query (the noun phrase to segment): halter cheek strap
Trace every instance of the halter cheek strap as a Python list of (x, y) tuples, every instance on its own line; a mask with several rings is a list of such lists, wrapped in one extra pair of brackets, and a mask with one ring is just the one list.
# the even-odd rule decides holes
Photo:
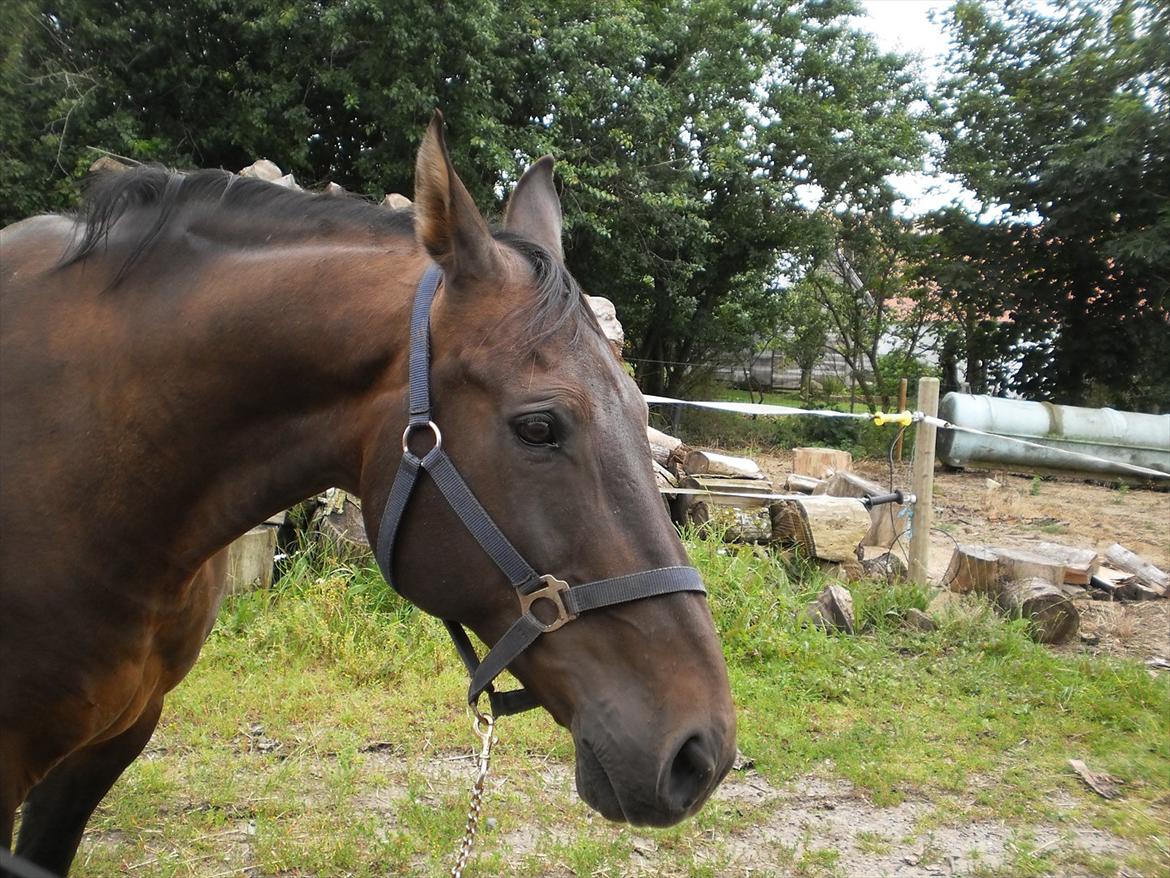
[[(594, 609), (679, 591), (706, 592), (696, 568), (683, 566), (659, 568), (573, 586), (553, 575), (539, 575), (510, 543), (474, 495), (443, 448), (441, 431), (432, 419), (429, 389), (429, 327), (431, 306), (442, 277), (441, 268), (431, 264), (418, 284), (411, 317), (409, 371), (409, 419), (402, 438), (402, 457), (381, 518), (375, 552), (383, 577), (392, 584), (393, 554), (400, 523), (421, 472), (427, 472), (451, 508), (518, 593), (520, 616), (481, 661), (461, 623), (443, 620), (471, 677), (468, 698), (471, 705), (486, 691), (495, 716), (517, 713), (539, 705), (525, 689), (497, 693), (492, 684), (496, 677), (542, 634), (551, 633), (584, 613)], [(430, 430), (434, 446), (420, 458), (408, 446), (413, 433)], [(532, 611), (537, 604), (548, 604), (543, 615), (556, 614), (546, 623)]]

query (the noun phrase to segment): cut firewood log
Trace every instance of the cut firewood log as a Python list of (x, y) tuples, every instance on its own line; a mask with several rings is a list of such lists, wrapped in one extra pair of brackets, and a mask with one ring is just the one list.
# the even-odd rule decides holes
[(1156, 600), (1165, 597), (1162, 593), (1143, 582), (1139, 577), (1127, 572), (1114, 570), (1110, 568), (1101, 568), (1091, 577), (1091, 586), (1095, 589), (1106, 594), (1114, 600), (1127, 601), (1135, 601)]
[(266, 589), (272, 586), (274, 558), (277, 538), (277, 528), (265, 524), (253, 528), (229, 544), (226, 578), (228, 594), (236, 595), (256, 589)]
[(756, 462), (750, 459), (725, 455), (711, 451), (693, 450), (686, 456), (682, 466), (688, 475), (710, 475), (732, 478), (755, 479), (765, 479), (766, 477)]
[(811, 494), (816, 493), (816, 488), (824, 483), (822, 480), (793, 473), (788, 475), (786, 480), (785, 487), (786, 491), (793, 493), (800, 493)]
[(771, 504), (773, 538), (782, 543), (800, 546), (811, 557), (834, 561), (857, 560), (861, 541), (871, 526), (869, 512), (861, 501), (853, 498), (841, 498), (822, 496), (812, 496), (782, 500)]
[[(953, 592), (981, 594), (995, 601), (1002, 611), (1029, 619), (1034, 623), (1033, 634), (1040, 643), (1061, 643), (1076, 634), (1079, 624), (1079, 615), (1074, 604), (1062, 590), (1064, 583), (1063, 565), (1046, 565), (1025, 554), (1021, 556), (999, 547), (961, 545), (956, 547), (942, 584)], [(1020, 575), (1021, 571), (1036, 569), (1041, 576)]]
[(839, 562), (834, 562), (819, 560), (818, 564), (832, 577), (844, 583), (856, 583), (866, 578), (866, 571), (862, 563), (853, 557)]
[(692, 507), (698, 516), (700, 509), (705, 510), (705, 520), (699, 521), (692, 517), (693, 522), (700, 525), (699, 534), (705, 538), (721, 537), (724, 542), (757, 544), (770, 542), (772, 537), (771, 517), (766, 506), (744, 509), (728, 506), (699, 504), (698, 508)]
[[(676, 522), (698, 525), (702, 536), (727, 531), (729, 541), (753, 542), (770, 540), (772, 531), (767, 496), (773, 491), (769, 480), (728, 479), (709, 476), (686, 476), (679, 480), (679, 488), (708, 492), (699, 494), (679, 494), (673, 507), (672, 516)], [(740, 517), (725, 515), (717, 511), (725, 508), (745, 511), (752, 514)]]
[(1105, 557), (1113, 566), (1134, 574), (1142, 585), (1153, 591), (1157, 597), (1165, 597), (1170, 590), (1170, 576), (1159, 568), (1144, 558), (1114, 542), (1105, 552)]
[[(840, 497), (866, 498), (883, 495), (889, 492), (877, 484), (850, 472), (837, 472), (814, 489), (813, 494)], [(895, 542), (901, 529), (897, 516), (897, 508), (895, 504), (885, 504), (869, 510), (873, 524), (869, 532), (862, 541), (862, 545), (890, 547)]]
[(866, 559), (861, 562), (863, 570), (866, 576), (878, 579), (884, 579), (905, 580), (907, 571), (906, 566), (900, 557), (888, 552), (877, 557)]
[(1073, 547), (1042, 541), (1029, 542), (1024, 548), (1028, 551), (1060, 564), (1064, 567), (1064, 584), (1087, 586), (1091, 577), (1099, 565), (1099, 557), (1094, 549)]
[(852, 456), (849, 452), (826, 448), (811, 447), (793, 449), (793, 473), (808, 476), (819, 479), (825, 479), (835, 472), (847, 472), (852, 470)]
[(932, 632), (938, 629), (938, 623), (923, 611), (912, 607), (906, 609), (902, 617), (902, 623), (905, 628), (912, 630), (923, 632)]
[(271, 182), (276, 182), (282, 177), (283, 173), (279, 167), (271, 161), (266, 159), (260, 159), (239, 171), (239, 176), (246, 177), (253, 177)]
[(677, 476), (680, 474), (675, 466), (681, 450), (685, 448), (684, 456), (690, 449), (683, 445), (681, 440), (648, 426), (647, 431), (647, 437), (650, 447), (653, 460)]
[(656, 461), (652, 462), (655, 474), (657, 485), (660, 489), (665, 489), (676, 488), (680, 485), (677, 477), (667, 469)]
[(974, 545), (960, 545), (955, 548), (948, 568), (942, 580), (942, 586), (958, 593), (998, 594), (1000, 586), (999, 557), (987, 547)]
[(621, 358), (625, 340), (624, 329), (616, 313), (616, 308), (612, 301), (605, 297), (588, 295), (586, 298), (603, 333), (610, 343), (619, 359)]
[(842, 631), (848, 634), (853, 634), (855, 630), (855, 623), (852, 597), (849, 591), (841, 585), (829, 584), (816, 600), (809, 604), (805, 612), (806, 619), (814, 625), (828, 631)]
[(1137, 582), (1137, 578), (1131, 573), (1114, 569), (1109, 567), (1101, 567), (1091, 576), (1090, 583), (1091, 587), (1103, 593), (1113, 600), (1131, 600), (1135, 598), (1134, 590), (1130, 588), (1131, 584)]
[(698, 476), (686, 476), (680, 479), (680, 487), (710, 492), (710, 494), (697, 495), (697, 499), (712, 505), (734, 506), (740, 508), (752, 508), (768, 505), (769, 501), (766, 495), (773, 493), (771, 483), (766, 479), (735, 479), (713, 476), (702, 475)]
[(109, 156), (101, 156), (89, 166), (89, 171), (92, 173), (100, 171), (123, 171), (128, 170), (130, 166)]
[(331, 488), (325, 493), (323, 502), (313, 521), (318, 540), (323, 541), (346, 558), (364, 557), (371, 552), (371, 545), (366, 532), (359, 499), (341, 489)]
[[(999, 583), (1009, 580), (1040, 578), (1058, 586), (1064, 584), (1088, 586), (1092, 570), (1096, 570), (1096, 553), (1091, 550), (1083, 550), (1043, 543), (1036, 543), (1026, 547), (1009, 547), (978, 545), (961, 545), (955, 549), (943, 581), (950, 589), (957, 592), (998, 593)], [(1064, 563), (1066, 559), (1072, 565), (1071, 569)]]
[(1038, 642), (1047, 644), (1062, 643), (1075, 636), (1079, 628), (1079, 614), (1074, 603), (1062, 593), (1059, 587), (1044, 578), (1029, 578), (1005, 582), (997, 600), (1001, 609), (1012, 615), (1029, 620), (1032, 624), (1032, 636)]
[(1047, 554), (1043, 554), (1028, 548), (1014, 547), (988, 546), (987, 548), (997, 556), (999, 563), (999, 575), (1004, 580), (1019, 580), (1033, 578), (1041, 578), (1057, 587), (1066, 580), (1066, 568), (1062, 561)]

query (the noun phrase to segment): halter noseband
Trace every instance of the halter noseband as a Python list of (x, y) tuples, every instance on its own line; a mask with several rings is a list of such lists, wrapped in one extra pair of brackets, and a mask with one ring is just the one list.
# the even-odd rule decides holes
[[(452, 509), (518, 592), (521, 615), (481, 661), (461, 623), (443, 620), (472, 678), (467, 699), (473, 706), (483, 692), (487, 692), (493, 713), (498, 716), (517, 713), (539, 705), (525, 689), (497, 693), (492, 684), (495, 678), (542, 634), (551, 633), (589, 610), (680, 591), (706, 593), (697, 569), (685, 566), (659, 568), (573, 586), (551, 575), (538, 575), (501, 532), (469, 488), (442, 447), (442, 436), (431, 416), (429, 388), (429, 326), (431, 305), (443, 274), (439, 267), (431, 264), (418, 284), (411, 318), (409, 368), (409, 419), (402, 438), (403, 455), (382, 515), (376, 546), (376, 557), (384, 577), (392, 583), (394, 545), (400, 522), (421, 470), (426, 470)], [(435, 445), (420, 458), (410, 450), (408, 442), (413, 432), (429, 428)], [(534, 603), (548, 601), (556, 609), (556, 618), (546, 624), (531, 611)]]

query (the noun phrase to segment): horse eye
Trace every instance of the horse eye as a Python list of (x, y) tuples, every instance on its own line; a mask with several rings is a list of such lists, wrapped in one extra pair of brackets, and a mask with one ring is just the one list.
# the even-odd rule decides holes
[(518, 437), (527, 444), (535, 446), (555, 446), (556, 443), (551, 423), (547, 417), (539, 416), (533, 416), (518, 422), (515, 427)]

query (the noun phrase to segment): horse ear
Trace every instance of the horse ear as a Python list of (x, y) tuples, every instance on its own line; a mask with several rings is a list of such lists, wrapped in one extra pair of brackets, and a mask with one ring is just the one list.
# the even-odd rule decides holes
[(519, 181), (509, 200), (505, 215), (505, 228), (539, 244), (563, 262), (562, 235), (562, 214), (560, 201), (553, 182), (554, 159), (547, 154), (528, 168)]
[(416, 163), (415, 196), (416, 233), (420, 242), (435, 261), (451, 276), (485, 276), (498, 268), (498, 258), (493, 238), (477, 207), (453, 168), (444, 140), (442, 114), (436, 110), (421, 144)]

